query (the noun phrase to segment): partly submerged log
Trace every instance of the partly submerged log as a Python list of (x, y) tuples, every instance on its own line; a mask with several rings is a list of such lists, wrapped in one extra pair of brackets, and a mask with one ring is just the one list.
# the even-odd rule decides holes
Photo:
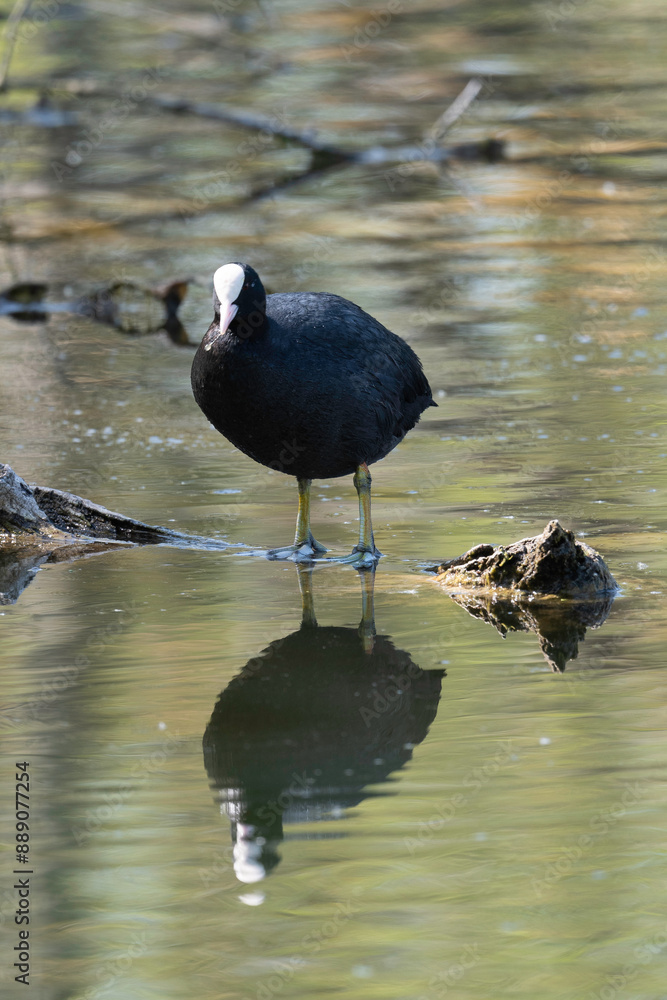
[(503, 637), (512, 631), (534, 631), (538, 636), (542, 652), (553, 671), (562, 672), (567, 662), (578, 656), (578, 643), (583, 640), (588, 627), (600, 627), (610, 611), (618, 586), (600, 554), (578, 539), (553, 519), (539, 536), (523, 539), (508, 546), (479, 545), (458, 557), (431, 569), (437, 573), (436, 580), (449, 592), (449, 596), (472, 615), (494, 626)]
[(597, 596), (603, 593), (616, 592), (619, 588), (600, 554), (586, 544), (576, 539), (573, 533), (563, 528), (557, 520), (551, 520), (540, 535), (523, 539), (507, 546), (478, 545), (461, 556), (431, 568), (437, 575), (437, 580), (448, 588), (460, 590), (506, 590), (580, 598)]
[(2, 464), (0, 468), (0, 536), (6, 536), (6, 541), (25, 535), (47, 539), (55, 538), (62, 533), (49, 520), (47, 516), (40, 508), (30, 488), (9, 466)]
[(178, 533), (159, 527), (149, 525), (109, 510), (90, 501), (60, 490), (27, 484), (7, 465), (0, 464), (0, 540), (16, 547), (24, 542), (33, 546), (40, 541), (66, 545), (88, 540), (149, 544), (155, 544), (172, 541), (181, 537)]
[(211, 549), (227, 548), (229, 543), (179, 533), (157, 526), (152, 526), (109, 510), (102, 506), (64, 491), (27, 484), (7, 465), (0, 464), (0, 604), (14, 603), (43, 563), (63, 561), (121, 546), (140, 544), (163, 544), (204, 547)]

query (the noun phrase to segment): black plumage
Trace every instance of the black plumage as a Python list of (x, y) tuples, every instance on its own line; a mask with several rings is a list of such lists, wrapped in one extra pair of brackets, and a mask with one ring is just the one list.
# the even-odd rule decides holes
[(215, 316), (195, 356), (192, 368), (192, 386), (195, 399), (214, 427), (242, 451), (260, 463), (305, 481), (349, 475), (386, 456), (418, 421), (422, 412), (434, 402), (419, 359), (409, 345), (356, 305), (335, 294), (301, 292), (266, 295), (260, 279), (249, 265), (229, 264), (216, 271)]

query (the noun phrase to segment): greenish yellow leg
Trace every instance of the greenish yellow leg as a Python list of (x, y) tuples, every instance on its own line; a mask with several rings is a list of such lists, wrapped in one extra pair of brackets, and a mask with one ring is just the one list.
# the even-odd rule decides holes
[(311, 479), (297, 479), (299, 502), (294, 545), (270, 550), (266, 554), (271, 559), (291, 559), (295, 561), (308, 561), (326, 552), (326, 548), (315, 540), (310, 529), (310, 499)]
[(312, 534), (310, 526), (311, 479), (297, 479), (299, 503), (294, 545), (298, 548), (305, 546), (313, 550), (313, 553), (318, 554), (326, 552), (326, 548), (316, 541)]
[(374, 592), (375, 566), (361, 568), (365, 570), (359, 573), (362, 593), (362, 616), (358, 631), (365, 651), (369, 655), (373, 650), (376, 632), (374, 618)]
[[(375, 566), (365, 567), (365, 571), (360, 573), (360, 578), (362, 602), (362, 617), (358, 628), (358, 632), (365, 653), (369, 654), (373, 651), (376, 632), (374, 617), (374, 594)], [(318, 628), (314, 607), (312, 587), (312, 564), (297, 564), (297, 575), (302, 602), (302, 616), (301, 629)]]
[(353, 478), (359, 501), (359, 542), (354, 551), (375, 553), (375, 546), (372, 528), (371, 511), (371, 476), (367, 465), (364, 463), (359, 465)]
[(375, 548), (371, 517), (371, 476), (366, 463), (362, 463), (357, 467), (353, 480), (359, 499), (359, 541), (349, 556), (328, 560), (352, 565), (359, 569), (374, 568), (382, 554)]
[(314, 609), (314, 603), (312, 589), (312, 566), (309, 564), (297, 564), (297, 573), (302, 602), (302, 619), (301, 628), (317, 627), (317, 622)]
[(299, 546), (306, 542), (310, 533), (310, 496), (311, 480), (305, 479), (297, 479), (298, 495), (298, 510), (295, 534), (294, 545)]

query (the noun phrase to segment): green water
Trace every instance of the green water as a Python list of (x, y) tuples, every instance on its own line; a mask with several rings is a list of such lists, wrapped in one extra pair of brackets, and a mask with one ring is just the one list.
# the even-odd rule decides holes
[[(160, 547), (124, 550), (42, 567), (16, 603), (1, 607), (2, 704), (2, 989), (10, 997), (27, 995), (14, 980), (14, 762), (31, 762), (31, 996), (46, 1000), (320, 997), (485, 1000), (500, 998), (665, 998), (667, 925), (664, 902), (666, 509), (665, 86), (666, 16), (660, 3), (334, 3), (108, 4), (96, 0), (24, 22), (1, 107), (19, 115), (47, 88), (55, 105), (80, 116), (75, 123), (49, 128), (6, 116), (0, 290), (18, 281), (46, 281), (59, 302), (123, 278), (150, 287), (172, 277), (194, 276), (181, 316), (193, 345), (210, 323), (210, 275), (224, 260), (249, 260), (272, 290), (328, 290), (351, 298), (409, 341), (421, 356), (438, 405), (374, 472), (374, 528), (383, 559), (376, 574), (373, 677), (354, 674), (362, 660), (360, 579), (350, 567), (316, 569), (311, 586), (320, 632), (300, 633), (301, 601), (296, 568), (241, 554)], [(0, 457), (25, 479), (71, 491), (142, 520), (246, 545), (275, 546), (291, 541), (296, 507), (295, 481), (255, 465), (209, 428), (189, 393), (190, 349), (160, 334), (134, 338), (81, 317), (55, 312), (43, 323), (0, 318)], [(537, 532), (553, 517), (601, 551), (622, 589), (602, 627), (589, 630), (563, 675), (552, 672), (533, 633), (500, 634), (456, 605), (420, 567), (484, 542), (506, 543)], [(259, 200), (251, 192), (298, 176), (309, 153), (206, 118), (160, 111), (150, 97), (179, 96), (273, 117), (349, 149), (416, 144), (475, 73), (485, 82), (480, 97), (450, 132), (452, 143), (503, 138), (508, 158), (499, 164), (351, 166), (334, 169)], [(222, 784), (201, 744), (221, 694), (226, 724), (208, 729), (220, 759), (230, 761), (274, 823), (259, 850), (266, 877), (243, 883), (235, 873), (232, 830), (241, 815), (238, 786)], [(315, 537), (342, 554), (356, 541), (356, 501), (350, 480), (313, 484)], [(253, 738), (232, 738), (237, 690), (262, 707)], [(398, 675), (409, 710), (402, 716), (388, 701)]]

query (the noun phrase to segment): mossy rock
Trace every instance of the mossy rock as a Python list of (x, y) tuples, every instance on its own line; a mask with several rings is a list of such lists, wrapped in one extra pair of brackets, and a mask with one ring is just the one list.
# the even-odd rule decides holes
[(551, 520), (540, 535), (522, 539), (507, 546), (478, 545), (464, 554), (431, 568), (437, 575), (437, 580), (448, 588), (462, 590), (506, 590), (577, 598), (590, 597), (617, 591), (618, 586), (600, 554), (588, 545), (576, 539), (571, 531), (564, 529), (557, 520)]

